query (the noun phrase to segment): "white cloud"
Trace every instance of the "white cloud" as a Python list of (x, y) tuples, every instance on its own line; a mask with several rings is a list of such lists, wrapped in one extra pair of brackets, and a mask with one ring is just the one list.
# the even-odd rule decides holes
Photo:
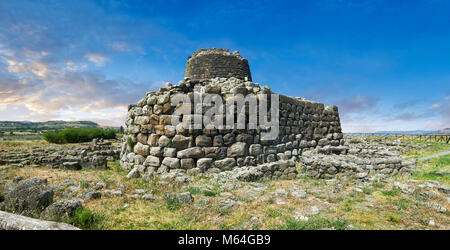
[(126, 43), (124, 42), (115, 42), (110, 46), (115, 50), (121, 52), (125, 52), (129, 51), (129, 49)]
[(105, 62), (108, 61), (108, 57), (105, 56), (97, 53), (87, 53), (85, 56), (85, 58), (92, 62), (97, 66), (104, 66)]

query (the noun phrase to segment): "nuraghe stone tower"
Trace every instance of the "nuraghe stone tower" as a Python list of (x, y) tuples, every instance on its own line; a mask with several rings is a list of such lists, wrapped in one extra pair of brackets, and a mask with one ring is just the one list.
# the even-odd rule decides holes
[[(263, 94), (272, 94), (270, 88), (253, 82), (247, 59), (241, 57), (237, 51), (232, 53), (223, 49), (203, 49), (194, 53), (187, 61), (184, 80), (175, 85), (168, 83), (157, 91), (149, 92), (137, 104), (129, 106), (126, 121), (126, 128), (121, 151), (121, 166), (129, 170), (129, 178), (143, 177), (151, 180), (156, 173), (167, 179), (186, 181), (186, 176), (231, 171), (236, 174), (236, 178), (243, 180), (253, 180), (263, 177), (274, 179), (294, 179), (297, 175), (295, 164), (304, 150), (325, 148), (339, 154), (344, 141), (337, 107), (310, 101), (300, 98), (279, 95), (279, 112), (274, 118), (279, 126), (278, 136), (269, 140), (260, 137), (267, 128), (259, 127), (252, 129), (247, 124), (245, 128), (235, 126), (221, 129), (198, 128), (191, 125), (195, 115), (174, 115), (175, 110), (180, 107), (170, 104), (176, 94), (184, 94), (192, 100), (197, 93), (202, 99), (207, 94), (215, 94), (225, 99), (228, 94), (255, 95), (259, 101)], [(250, 106), (248, 102), (244, 110), (234, 110), (234, 116), (245, 115), (245, 120), (249, 122)], [(316, 178), (329, 177), (330, 173), (318, 171)], [(175, 118), (186, 123), (174, 126), (172, 122)], [(195, 107), (191, 105), (188, 111), (193, 111)], [(267, 119), (272, 117), (269, 111)], [(207, 109), (203, 108), (203, 115)]]

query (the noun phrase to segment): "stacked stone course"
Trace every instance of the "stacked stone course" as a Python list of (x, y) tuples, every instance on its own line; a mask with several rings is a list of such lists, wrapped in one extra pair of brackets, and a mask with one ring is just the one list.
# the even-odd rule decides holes
[[(173, 126), (171, 120), (175, 107), (171, 106), (171, 98), (177, 94), (186, 94), (193, 100), (194, 91), (203, 97), (207, 94), (219, 94), (224, 100), (228, 94), (255, 95), (258, 99), (263, 94), (273, 94), (268, 86), (264, 87), (251, 81), (250, 71), (242, 73), (232, 70), (249, 63), (237, 53), (230, 53), (225, 50), (199, 50), (188, 60), (185, 78), (176, 85), (168, 84), (157, 91), (150, 92), (135, 105), (130, 105), (128, 109), (125, 134), (122, 141), (121, 158), (121, 167), (131, 170), (130, 177), (152, 177), (155, 173), (184, 172), (191, 174), (198, 174), (206, 171), (215, 172), (227, 171), (244, 167), (256, 177), (264, 176), (275, 179), (292, 179), (296, 177), (295, 162), (304, 150), (328, 146), (338, 149), (344, 143), (337, 106), (329, 106), (299, 98), (279, 95), (279, 136), (273, 140), (261, 140), (261, 133), (267, 130), (263, 127), (239, 129), (214, 129), (185, 127), (181, 124)], [(225, 65), (229, 70), (231, 77), (214, 77), (222, 74), (222, 69)], [(236, 67), (220, 64), (224, 57), (236, 58), (228, 61)], [(190, 119), (195, 115), (184, 115), (181, 120)], [(247, 104), (245, 119), (249, 121), (249, 112)], [(209, 68), (208, 73), (194, 73), (202, 71)], [(242, 111), (235, 110), (235, 117)], [(203, 114), (208, 110), (203, 108)], [(270, 120), (270, 111), (267, 116)]]

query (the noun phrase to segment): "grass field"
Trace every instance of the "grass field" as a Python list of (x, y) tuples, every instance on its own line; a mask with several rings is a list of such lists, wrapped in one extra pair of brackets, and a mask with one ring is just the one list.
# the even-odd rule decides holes
[[(306, 177), (294, 180), (262, 181), (255, 183), (246, 183), (236, 182), (237, 188), (228, 191), (225, 184), (210, 178), (196, 177), (192, 183), (183, 185), (159, 181), (147, 182), (141, 179), (126, 179), (127, 171), (121, 169), (117, 161), (108, 163), (110, 170), (88, 170), (74, 171), (31, 167), (17, 168), (9, 166), (0, 166), (0, 180), (11, 181), (15, 176), (48, 178), (49, 183), (61, 186), (56, 192), (56, 200), (67, 199), (63, 194), (71, 184), (80, 187), (74, 195), (80, 197), (93, 189), (93, 183), (102, 182), (106, 184), (105, 189), (119, 189), (119, 184), (125, 184), (124, 196), (119, 197), (103, 195), (101, 199), (83, 202), (84, 210), (79, 211), (71, 223), (84, 229), (280, 229), (446, 229), (450, 229), (449, 199), (444, 197), (425, 197), (418, 192), (411, 194), (406, 194), (394, 187), (394, 182), (401, 181), (414, 180), (416, 185), (425, 184), (429, 181), (438, 181), (449, 186), (450, 155), (420, 162), (411, 177), (395, 177), (387, 182), (376, 182), (366, 186), (357, 187), (351, 180), (341, 179), (342, 188), (337, 192), (335, 185), (329, 185), (323, 180), (310, 179)], [(164, 199), (164, 193), (178, 193), (186, 191), (191, 192), (195, 202), (183, 204)], [(447, 146), (434, 144), (426, 149), (405, 153), (410, 157), (423, 156), (447, 149)], [(293, 188), (306, 191), (306, 198), (296, 198), (291, 195), (277, 197), (273, 195), (281, 190), (287, 191)], [(145, 201), (131, 197), (137, 189), (143, 189), (155, 196), (154, 201)], [(0, 142), (0, 148), (26, 148), (32, 145), (27, 142)], [(424, 205), (426, 202), (438, 202), (447, 208), (447, 212), (441, 213)], [(235, 206), (225, 209), (219, 204), (232, 197)], [(264, 187), (265, 191), (249, 196), (246, 192), (257, 187)], [(311, 207), (319, 208), (318, 214), (311, 214)], [(437, 226), (430, 225), (432, 220)]]

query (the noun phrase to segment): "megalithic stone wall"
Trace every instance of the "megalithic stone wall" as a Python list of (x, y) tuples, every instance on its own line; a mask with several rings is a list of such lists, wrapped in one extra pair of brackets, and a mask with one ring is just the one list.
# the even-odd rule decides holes
[(232, 53), (224, 49), (212, 49), (208, 50), (202, 49), (197, 51), (187, 60), (185, 74), (185, 78), (194, 79), (209, 79), (218, 77), (221, 78), (227, 78), (234, 77), (243, 80), (252, 80), (249, 65), (247, 59), (241, 57), (237, 51)]
[[(135, 177), (152, 175), (156, 173), (167, 173), (173, 170), (180, 170), (195, 174), (207, 171), (220, 172), (243, 166), (258, 166), (265, 176), (273, 178), (293, 179), (296, 175), (295, 164), (285, 164), (286, 160), (296, 160), (303, 150), (311, 148), (337, 146), (343, 143), (338, 110), (336, 106), (329, 106), (299, 98), (290, 97), (279, 95), (279, 135), (273, 140), (264, 140), (260, 137), (266, 128), (249, 129), (248, 125), (245, 129), (208, 129), (204, 127), (195, 130), (191, 125), (187, 127), (182, 124), (172, 125), (172, 117), (185, 121), (192, 120), (192, 115), (172, 116), (176, 107), (171, 105), (171, 99), (178, 94), (185, 94), (192, 100), (195, 92), (203, 98), (208, 94), (216, 94), (226, 99), (229, 94), (254, 95), (259, 99), (263, 94), (272, 94), (270, 87), (263, 87), (249, 80), (245, 80), (234, 77), (224, 78), (208, 78), (204, 74), (202, 79), (194, 79), (186, 78), (174, 86), (169, 84), (157, 91), (150, 92), (135, 105), (129, 105), (121, 153), (121, 166), (132, 171), (128, 175)], [(245, 111), (234, 110), (234, 115), (245, 113), (245, 120), (249, 120), (249, 109), (248, 104)], [(214, 50), (209, 56), (223, 56)], [(223, 121), (227, 120), (224, 111)], [(260, 166), (268, 163), (274, 163), (267, 166)], [(284, 164), (275, 164), (283, 160)], [(208, 109), (203, 109), (203, 115)], [(202, 49), (203, 54), (208, 53)]]

